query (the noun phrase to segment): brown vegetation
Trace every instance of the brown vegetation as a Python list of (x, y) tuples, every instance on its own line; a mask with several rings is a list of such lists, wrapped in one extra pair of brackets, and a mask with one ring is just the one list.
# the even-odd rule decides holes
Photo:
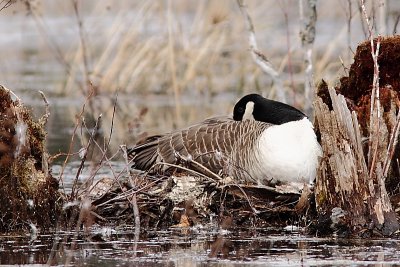
[(58, 191), (58, 181), (51, 176), (48, 168), (47, 155), (45, 147), (46, 137), (43, 121), (34, 122), (29, 112), (18, 100), (12, 101), (10, 91), (0, 85), (0, 232), (13, 231), (30, 228), (30, 224), (38, 225), (43, 229), (47, 229), (55, 225), (59, 212), (59, 201), (60, 195)]
[(99, 216), (107, 221), (119, 224), (134, 224), (134, 217), (132, 213), (132, 204), (128, 200), (131, 195), (136, 194), (142, 228), (147, 229), (155, 227), (162, 228), (181, 225), (183, 220), (188, 220), (191, 225), (208, 225), (213, 222), (226, 228), (237, 226), (256, 226), (260, 227), (282, 225), (296, 222), (309, 209), (298, 210), (296, 206), (300, 195), (296, 193), (284, 192), (274, 188), (263, 186), (236, 184), (231, 181), (216, 181), (214, 177), (207, 177), (184, 173), (177, 173), (171, 176), (153, 176), (143, 175), (135, 176), (137, 189), (131, 187), (129, 183), (124, 183), (122, 187), (118, 185), (93, 201), (94, 210)]

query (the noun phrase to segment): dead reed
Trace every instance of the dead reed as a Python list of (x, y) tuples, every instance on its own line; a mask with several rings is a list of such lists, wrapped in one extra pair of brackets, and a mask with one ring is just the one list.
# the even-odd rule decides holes
[[(93, 89), (94, 96), (86, 109), (87, 114), (92, 114), (92, 120), (96, 120), (96, 114), (103, 114), (102, 125), (105, 129), (110, 129), (112, 102), (109, 98), (119, 89), (120, 95), (140, 99), (138, 104), (131, 101), (120, 101), (114, 124), (115, 132), (111, 144), (115, 150), (122, 143), (134, 143), (140, 135), (130, 136), (126, 126), (135, 123), (138, 117), (141, 121), (141, 132), (147, 131), (151, 133), (171, 130), (216, 114), (221, 115), (231, 113), (229, 105), (237, 95), (257, 91), (273, 98), (283, 100), (304, 110), (309, 110), (311, 99), (308, 87), (313, 81), (323, 79), (333, 82), (351, 61), (352, 53), (358, 41), (362, 40), (368, 33), (361, 15), (362, 10), (358, 0), (327, 1), (316, 7), (311, 5), (313, 1), (298, 1), (294, 6), (291, 1), (253, 0), (243, 1), (254, 31), (249, 31), (237, 2), (228, 0), (207, 2), (189, 1), (120, 1), (116, 2), (100, 1), (67, 1), (55, 6), (50, 0), (44, 0), (26, 5), (21, 0), (1, 11), (4, 16), (22, 15), (35, 26), (29, 31), (39, 36), (30, 49), (37, 52), (37, 57), (46, 59), (45, 64), (61, 66), (64, 72), (61, 79), (53, 84), (48, 84), (52, 94), (86, 98)], [(398, 13), (394, 10), (384, 12), (375, 1), (367, 8), (368, 15), (386, 23), (386, 30), (396, 31)], [(160, 114), (152, 111), (140, 116), (142, 110), (147, 108), (152, 96), (166, 96), (161, 101), (173, 106), (174, 112), (170, 114)], [(224, 105), (204, 110), (201, 104), (196, 108), (191, 108), (188, 99), (195, 99), (198, 103), (210, 103), (214, 97), (228, 92), (232, 97)], [(273, 75), (266, 75), (249, 55), (248, 34), (256, 49), (251, 53), (259, 59), (266, 58), (274, 70)], [(56, 28), (53, 20), (48, 18), (50, 13), (67, 20), (60, 28)], [(1, 50), (1, 55), (4, 60), (22, 51)], [(299, 33), (307, 37), (308, 43), (303, 45)], [(301, 12), (301, 7), (309, 7), (311, 12)], [(70, 116), (73, 120), (78, 110), (73, 110)], [(37, 75), (52, 76), (48, 72)], [(64, 29), (70, 29), (72, 33), (64, 32)], [(328, 26), (333, 20), (335, 26)]]

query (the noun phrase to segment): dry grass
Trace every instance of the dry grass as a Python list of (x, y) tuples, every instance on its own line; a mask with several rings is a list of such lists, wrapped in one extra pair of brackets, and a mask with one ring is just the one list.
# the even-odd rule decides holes
[[(227, 91), (240, 93), (257, 90), (274, 97), (275, 93), (270, 91), (271, 78), (264, 76), (251, 59), (249, 53), (245, 23), (235, 2), (226, 0), (210, 2), (184, 1), (171, 1), (170, 6), (165, 1), (93, 1), (77, 2), (76, 8), (79, 14), (75, 10), (73, 2), (65, 1), (61, 7), (57, 7), (44, 0), (33, 2), (30, 7), (30, 16), (40, 27), (40, 34), (43, 41), (39, 48), (45, 54), (51, 52), (65, 68), (67, 75), (65, 83), (57, 85), (60, 89), (59, 93), (72, 94), (79, 92), (77, 88), (86, 86), (85, 75), (101, 93), (114, 92), (117, 88), (125, 92), (138, 94), (165, 93), (171, 95), (179, 89), (181, 94), (196, 92), (213, 94)], [(293, 71), (295, 88), (290, 88), (301, 95), (304, 76), (304, 71), (301, 60), (303, 56), (299, 38), (300, 20), (298, 6), (287, 1), (277, 4), (273, 1), (251, 1), (246, 1), (255, 26), (256, 34), (260, 48), (276, 68), (281, 69), (288, 85), (288, 68)], [(324, 77), (326, 72), (335, 73), (329, 65), (340, 66), (339, 55), (346, 65), (349, 61), (347, 45), (345, 41), (348, 34), (346, 1), (342, 0), (338, 8), (337, 1), (329, 1), (318, 7), (317, 40), (314, 48), (318, 54), (312, 59), (316, 62), (315, 77)], [(51, 13), (72, 18), (65, 24), (72, 30), (77, 30), (75, 39), (68, 48), (63, 44), (62, 33), (55, 33), (56, 28), (48, 18)], [(353, 7), (352, 28), (352, 47), (365, 37), (360, 32), (361, 27), (357, 10)], [(285, 15), (289, 16), (288, 27), (290, 48), (286, 36)], [(290, 50), (292, 60), (288, 61), (286, 56)], [(18, 3), (11, 7), (18, 10)], [(324, 40), (317, 41), (320, 35)], [(355, 7), (358, 1), (352, 1)], [(294, 65), (289, 68), (289, 62)]]
[[(101, 127), (106, 133), (96, 137), (83, 119), (83, 112), (77, 117), (76, 130), (80, 126), (86, 134), (79, 136), (85, 153), (82, 165), (84, 165), (89, 147), (96, 147), (101, 157), (85, 188), (73, 189), (72, 197), (84, 199), (91, 187), (98, 168), (110, 165), (110, 161), (120, 152), (116, 147), (123, 143), (132, 144), (144, 130), (161, 129), (169, 130), (203, 118), (214, 113), (230, 113), (229, 107), (218, 103), (216, 110), (210, 109), (200, 114), (193, 112), (193, 107), (183, 106), (187, 99), (196, 98), (195, 102), (206, 102), (214, 96), (228, 92), (234, 96), (257, 91), (274, 98), (278, 97), (276, 89), (285, 91), (287, 102), (302, 107), (306, 101), (304, 97), (304, 80), (303, 51), (298, 34), (300, 30), (297, 5), (290, 1), (247, 1), (249, 13), (253, 20), (259, 48), (279, 72), (283, 80), (283, 88), (272, 87), (273, 79), (265, 75), (253, 61), (249, 52), (245, 23), (235, 1), (186, 1), (182, 0), (158, 1), (65, 1), (59, 6), (52, 5), (50, 0), (20, 2), (2, 11), (5, 16), (15, 16), (10, 13), (29, 11), (28, 19), (32, 19), (40, 34), (40, 44), (31, 47), (40, 58), (48, 59), (48, 65), (60, 64), (66, 73), (64, 78), (51, 86), (53, 94), (89, 98), (89, 91), (94, 93), (86, 109), (95, 119), (102, 113)], [(358, 42), (365, 38), (356, 0), (341, 1), (327, 1), (317, 7), (318, 17), (316, 39), (313, 56), (314, 79), (326, 78), (333, 83), (340, 72), (347, 72), (342, 68), (351, 62), (350, 43), (354, 49)], [(146, 114), (144, 101), (130, 102), (122, 99), (128, 95), (133, 95), (137, 99), (152, 99), (151, 95), (164, 95), (175, 104), (176, 109), (171, 117), (158, 110)], [(74, 31), (75, 39), (71, 41), (63, 38), (64, 29), (59, 29), (49, 24), (49, 16), (54, 13), (58, 16), (69, 18), (66, 24)], [(395, 24), (398, 14), (388, 12), (388, 29)], [(5, 49), (0, 54), (4, 59), (10, 59), (9, 50)], [(117, 105), (113, 98), (117, 90), (120, 95)], [(135, 132), (129, 140), (129, 123)], [(346, 3), (353, 3), (353, 10), (347, 10)], [(27, 9), (19, 7), (21, 3), (30, 3)], [(122, 176), (122, 172), (114, 175), (115, 182)], [(76, 115), (76, 110), (72, 110), (71, 118)], [(110, 141), (115, 147), (109, 149)], [(109, 151), (118, 151), (111, 156)], [(97, 127), (100, 120), (94, 120)], [(76, 175), (77, 181), (81, 170)], [(110, 129), (115, 132), (107, 134)]]
[[(20, 43), (16, 43), (3, 49), (0, 53), (5, 64), (2, 73), (7, 86), (11, 88), (36, 87), (29, 83), (23, 84), (20, 77), (13, 79), (13, 73), (7, 72), (8, 62), (15, 61), (33, 68), (46, 65), (49, 71), (35, 73), (36, 77), (52, 76), (52, 67), (63, 69), (60, 78), (46, 82), (48, 96), (55, 95), (85, 98), (92, 87), (96, 95), (87, 109), (94, 119), (103, 113), (103, 129), (110, 129), (113, 103), (111, 98), (118, 89), (120, 96), (116, 113), (114, 143), (115, 148), (122, 143), (130, 144), (136, 140), (140, 132), (147, 131), (154, 133), (184, 126), (212, 115), (229, 114), (235, 98), (245, 93), (257, 91), (277, 99), (277, 87), (272, 87), (273, 79), (265, 75), (251, 58), (247, 36), (246, 24), (235, 1), (186, 1), (182, 0), (166, 1), (64, 1), (58, 5), (49, 0), (32, 1), (19, 1), (1, 12), (2, 17), (24, 16), (23, 30), (35, 37), (23, 37), (22, 42), (31, 44), (27, 48)], [(248, 11), (252, 19), (259, 48), (279, 73), (282, 80), (287, 102), (303, 109), (306, 102), (304, 95), (305, 67), (303, 63), (304, 53), (299, 35), (301, 29), (298, 1), (277, 1), (247, 0)], [(352, 53), (358, 42), (366, 38), (358, 6), (358, 0), (332, 0), (317, 4), (316, 38), (313, 48), (313, 75), (315, 82), (322, 78), (333, 84), (338, 76), (346, 71), (342, 65), (348, 66), (351, 60)], [(160, 108), (150, 110), (144, 117), (139, 115), (155, 95), (163, 95), (160, 101), (165, 106), (167, 101), (176, 107), (173, 113), (167, 113)], [(387, 31), (391, 32), (396, 23), (398, 3), (387, 1), (391, 8), (388, 13)], [(200, 108), (204, 104), (209, 104), (214, 96), (228, 93), (229, 97), (215, 107)], [(131, 136), (126, 126), (134, 124), (137, 118), (141, 119), (137, 135)], [(26, 63), (25, 54), (27, 49), (33, 53), (37, 61)], [(71, 112), (72, 119), (79, 111), (73, 108)], [(369, 6), (367, 11), (373, 15), (376, 10)], [(125, 96), (131, 96), (137, 101), (127, 101)], [(191, 101), (200, 103), (196, 109)], [(22, 55), (15, 60), (12, 55)]]

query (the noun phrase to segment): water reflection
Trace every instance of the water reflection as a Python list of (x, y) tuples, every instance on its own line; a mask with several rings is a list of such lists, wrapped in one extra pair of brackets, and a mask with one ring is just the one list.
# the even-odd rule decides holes
[[(399, 240), (367, 240), (327, 239), (308, 237), (296, 232), (279, 231), (271, 229), (240, 229), (233, 232), (221, 232), (200, 228), (183, 231), (178, 229), (163, 231), (149, 231), (142, 233), (139, 240), (135, 243), (134, 229), (124, 228), (115, 229), (111, 228), (97, 228), (86, 234), (79, 234), (75, 240), (74, 233), (62, 233), (47, 235), (39, 235), (33, 243), (30, 236), (6, 236), (0, 237), (0, 263), (13, 265), (22, 264), (42, 264), (49, 263), (58, 265), (67, 263), (75, 265), (95, 266), (111, 264), (122, 266), (134, 265), (145, 266), (155, 266), (159, 265), (168, 266), (233, 266), (244, 265), (248, 266), (262, 264), (279, 266), (318, 265), (337, 265), (396, 264), (400, 263)], [(76, 250), (70, 249), (74, 243)]]

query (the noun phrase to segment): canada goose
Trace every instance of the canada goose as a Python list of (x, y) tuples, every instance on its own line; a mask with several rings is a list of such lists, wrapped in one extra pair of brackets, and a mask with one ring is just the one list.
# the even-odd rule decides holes
[(201, 164), (213, 172), (231, 176), (241, 182), (253, 182), (265, 185), (278, 182), (285, 183), (310, 183), (314, 180), (318, 163), (318, 158), (321, 154), (321, 148), (316, 138), (312, 124), (302, 112), (293, 107), (283, 103), (267, 99), (257, 94), (251, 94), (245, 96), (236, 103), (233, 113), (233, 119), (226, 117), (215, 117), (181, 130), (149, 137), (141, 143), (128, 150), (128, 154), (133, 163), (133, 168), (154, 173), (163, 173), (171, 169), (171, 164), (179, 164), (182, 158), (191, 160)]

